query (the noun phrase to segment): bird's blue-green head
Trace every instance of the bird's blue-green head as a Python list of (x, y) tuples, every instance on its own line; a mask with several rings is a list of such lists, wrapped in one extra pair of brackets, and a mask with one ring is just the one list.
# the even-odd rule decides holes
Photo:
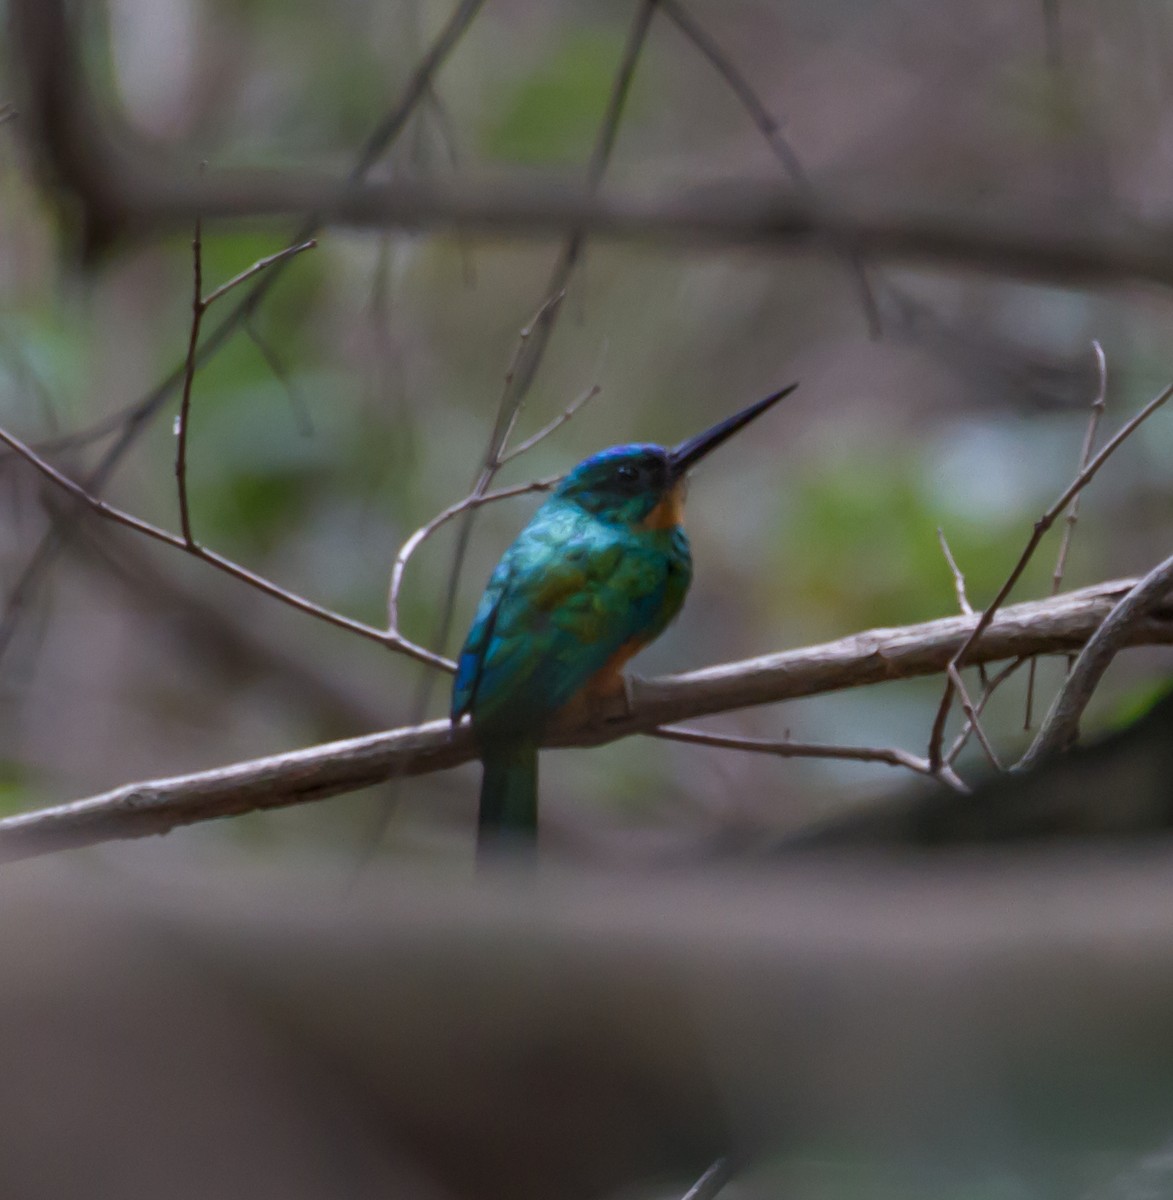
[(579, 463), (562, 481), (554, 492), (555, 499), (571, 501), (607, 522), (651, 528), (670, 528), (682, 522), (686, 475), (692, 466), (707, 454), (795, 389), (795, 383), (753, 404), (676, 447), (637, 443), (615, 446), (602, 451)]

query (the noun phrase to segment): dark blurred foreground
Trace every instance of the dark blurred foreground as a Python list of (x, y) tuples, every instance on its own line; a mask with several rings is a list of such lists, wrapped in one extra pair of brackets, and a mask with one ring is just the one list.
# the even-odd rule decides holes
[(350, 896), (338, 865), (255, 871), (181, 859), (167, 842), (141, 846), (114, 858), (61, 857), (4, 869), (0, 910), (0, 1129), (0, 1196), (28, 1198), (275, 1198), (679, 1196), (719, 1153), (739, 1164), (728, 1197), (978, 1197), (1166, 1195), (1173, 1185), (1159, 1153), (1173, 1135), (1173, 846), (1160, 841), (1112, 849), (945, 851), (931, 858), (836, 851), (780, 860), (753, 873), (563, 874), (428, 878), (400, 868), (367, 876)]

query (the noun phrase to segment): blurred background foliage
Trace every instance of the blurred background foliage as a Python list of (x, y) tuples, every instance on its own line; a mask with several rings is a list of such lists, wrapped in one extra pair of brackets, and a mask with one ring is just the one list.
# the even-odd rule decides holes
[[(1168, 298), (1151, 288), (1060, 289), (984, 275), (868, 268), (881, 320), (875, 336), (849, 265), (827, 256), (590, 244), (518, 429), (533, 432), (593, 383), (603, 391), (574, 421), (500, 474), (502, 484), (560, 472), (600, 446), (628, 439), (675, 441), (792, 378), (802, 389), (750, 438), (730, 445), (693, 479), (690, 518), (696, 581), (680, 622), (636, 663), (641, 674), (680, 670), (951, 613), (957, 604), (935, 531), (943, 527), (979, 608), (1010, 570), (1035, 519), (1073, 475), (1096, 380), (1091, 339), (1102, 341), (1110, 368), (1107, 431), (1169, 380)], [(369, 622), (382, 623), (390, 561), (404, 537), (470, 488), (519, 332), (537, 309), (558, 245), (329, 231), (288, 269), (251, 322), (196, 378), (189, 475), (197, 537), (286, 586)], [(996, 212), (1000, 202), (1056, 195), (1071, 212), (1165, 208), (1173, 180), (1169, 66), (1173, 10), (1141, 0), (1061, 4), (693, 0), (690, 10), (763, 98), (812, 180), (900, 201), (926, 195)], [(412, 718), (419, 667), (286, 609), (179, 555), (85, 521), (45, 585), (30, 597), (0, 662), (0, 804), (18, 808), (398, 724)], [(143, 137), (173, 144), (190, 161), (346, 170), (449, 11), (448, 1), (114, 0), (85, 7), (87, 53), (107, 93)], [(80, 477), (111, 439), (66, 436), (107, 427), (183, 358), (191, 314), (191, 242), (184, 236), (127, 245), (82, 268), (69, 222), (39, 187), (19, 117), (0, 126), (0, 420)], [(436, 92), (377, 170), (386, 174), (513, 175), (541, 169), (581, 178), (634, 8), (629, 2), (489, 3), (440, 74)], [(783, 827), (903, 781), (884, 767), (775, 761), (639, 738), (602, 749), (546, 754), (542, 778), (550, 846), (620, 853), (687, 842), (728, 824)], [(732, 176), (775, 180), (780, 168), (725, 84), (674, 26), (658, 18), (641, 59), (608, 177), (632, 186), (688, 188)], [(1088, 490), (1065, 581), (1071, 587), (1144, 570), (1166, 554), (1173, 423), (1158, 415)], [(731, 715), (710, 726), (758, 735), (924, 748), (941, 683), (931, 679)], [(399, 783), (386, 850), (463, 858), (470, 850), (476, 769)], [(243, 841), (267, 852), (310, 840), (348, 854), (365, 836), (384, 791), (174, 835)], [(107, 493), (127, 509), (175, 529), (173, 405), (134, 450)], [(0, 532), (5, 592), (12, 590), (55, 505), (23, 463), (0, 460)], [(527, 497), (482, 511), (462, 580), (458, 637), (489, 569), (537, 503)], [(428, 642), (452, 558), (452, 527), (413, 559), (402, 599), (404, 632)], [(287, 242), (285, 224), (207, 227), (204, 277), (212, 287)], [(1118, 663), (1090, 715), (1110, 724), (1169, 670), (1168, 652), (1145, 649)], [(998, 742), (1022, 745), (1023, 677), (1007, 686), (987, 722)], [(1046, 594), (1058, 538), (1051, 536), (1015, 597)], [(17, 93), (16, 63), (0, 69), (0, 101)], [(1061, 666), (1039, 670), (1040, 710)], [(429, 715), (445, 711), (448, 683), (437, 681)]]

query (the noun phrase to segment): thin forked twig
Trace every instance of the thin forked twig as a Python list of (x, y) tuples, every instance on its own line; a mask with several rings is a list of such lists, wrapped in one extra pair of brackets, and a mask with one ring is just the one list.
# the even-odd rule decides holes
[[(661, 0), (661, 6), (665, 14), (719, 74), (762, 135), (773, 156), (787, 174), (799, 194), (810, 199), (814, 194), (809, 180), (797, 154), (783, 133), (781, 122), (775, 118), (746, 77), (679, 0)], [(857, 286), (869, 331), (873, 338), (878, 338), (883, 332), (878, 304), (863, 259), (856, 249), (849, 247), (846, 252), (847, 262)]]
[(461, 514), (484, 505), (520, 495), (548, 491), (555, 486), (561, 477), (555, 476), (481, 494), (471, 494), (442, 511), (418, 529), (404, 542), (393, 563), (389, 592), (388, 607), (389, 630), (398, 630), (398, 601), (407, 562), (425, 540), (432, 536), (438, 529)]
[(112, 505), (87, 491), (83, 486), (60, 472), (15, 436), (0, 428), (0, 441), (26, 460), (48, 480), (99, 516), (184, 552), (247, 584), (257, 590), (311, 616), (400, 652), (421, 662), (450, 672), (455, 670), (454, 664), (399, 635), (396, 631), (379, 629), (325, 608), (273, 583), (267, 579), (185, 537), (171, 533)]
[[(1003, 770), (1000, 760), (980, 721), (979, 707), (971, 700), (957, 665), (954, 660), (948, 666), (946, 672), (947, 679), (954, 689), (959, 699), (969, 726), (995, 770), (999, 771)], [(943, 758), (940, 765), (944, 765)]]
[(502, 452), (498, 458), (498, 465), (502, 466), (522, 455), (533, 448), (573, 418), (582, 408), (599, 394), (602, 389), (600, 385), (594, 384), (583, 392), (561, 413), (528, 438), (506, 452)]
[(1173, 384), (1170, 384), (1125, 423), (1077, 475), (1060, 496), (1036, 522), (1029, 539), (1013, 569), (989, 606), (982, 614), (970, 635), (951, 660), (955, 670), (949, 673), (943, 695), (933, 725), (929, 746), (929, 761), (936, 768), (942, 763), (942, 748), (945, 725), (955, 692), (955, 686), (959, 677), (956, 670), (985, 631), (1029, 563), (1042, 538), (1075, 497), (1088, 485), (1111, 455), (1154, 413), (1173, 395)]
[[(970, 616), (976, 615), (968, 598), (965, 577), (953, 555), (942, 528), (938, 527), (937, 532), (939, 545), (952, 575), (959, 608), (965, 615)], [(979, 664), (978, 669), (979, 678), (984, 691), (988, 684), (988, 678), (984, 664)]]
[[(426, 112), (432, 115), (448, 160), (449, 169), (455, 176), (461, 171), (461, 160), (455, 128), (448, 108), (434, 86), (429, 86)], [(461, 262), (462, 278), (466, 287), (472, 287), (476, 285), (477, 274), (471, 241), (464, 234), (455, 233), (454, 240)]]
[(498, 411), (498, 427), (493, 430), (472, 494), (485, 493), (505, 460), (504, 452), (522, 411), (523, 403), (542, 356), (548, 332), (557, 318), (567, 294), (564, 287), (550, 292), (543, 300), (531, 320), (520, 329), (513, 354), (504, 377), (506, 395), (513, 391), (517, 401), (507, 406), (503, 399)]
[(193, 286), (192, 315), (187, 353), (185, 359), (180, 408), (177, 420), (175, 472), (181, 528), (185, 546), (195, 545), (191, 525), (186, 477), (188, 432), (191, 400), (195, 373), (201, 323), (206, 308), (202, 296), (202, 222), (197, 215), (192, 246), (193, 262)]
[[(1028, 660), (1019, 656), (1007, 664), (997, 673), (986, 679), (982, 692), (974, 706), (977, 716), (980, 717), (990, 699), (998, 688)], [(967, 720), (948, 751), (944, 756), (943, 762), (946, 766), (953, 767), (976, 727)]]
[(659, 0), (663, 13), (718, 73), (761, 134), (772, 154), (798, 189), (809, 189), (810, 182), (797, 154), (782, 131), (782, 123), (772, 114), (746, 77), (707, 31), (678, 0)]
[(312, 238), (262, 258), (205, 296), (203, 292), (202, 235), (202, 222), (197, 218), (192, 242), (193, 270), (192, 316), (176, 430), (176, 449), (175, 474), (177, 483), (179, 514), (184, 543), (190, 548), (196, 546), (192, 530), (187, 483), (187, 466), (191, 400), (198, 360), (200, 333), (204, 316), (212, 304), (267, 269), (317, 246), (316, 240)]
[[(489, 503), (525, 494), (550, 491), (562, 476), (553, 476), (492, 492), (472, 493), (442, 511), (414, 532), (403, 544), (396, 556), (392, 568), (388, 601), (389, 629), (398, 629), (398, 603), (407, 562), (423, 543), (445, 524), (464, 513)], [(520, 444), (498, 457), (497, 466), (502, 466), (530, 450), (573, 418), (582, 407), (601, 392), (601, 387), (595, 384), (581, 394), (560, 414)]]
[(1173, 556), (1162, 562), (1135, 585), (1118, 603), (1085, 645), (1053, 704), (1035, 740), (1015, 769), (1028, 769), (1052, 754), (1068, 749), (1076, 741), (1080, 718), (1108, 666), (1126, 642), (1132, 626), (1169, 595), (1173, 585)]
[[(490, 485), (500, 454), (517, 418), (518, 411), (529, 391), (552, 335), (570, 279), (580, 259), (586, 235), (576, 229), (567, 238), (545, 290), (545, 299), (523, 337), (506, 378), (506, 386), (499, 404), (497, 418), (477, 484), (484, 490)], [(604, 114), (599, 126), (586, 172), (586, 189), (588, 194), (596, 193), (609, 165), (639, 59), (642, 54), (652, 18), (660, 0), (641, 0), (629, 31), (623, 54), (616, 69)]]
[(311, 437), (314, 432), (314, 423), (304, 398), (291, 378), (285, 365), (267, 339), (257, 327), (255, 319), (249, 316), (242, 324), (243, 331), (255, 348), (271, 373), (283, 390), (297, 430), (302, 437)]
[[(1100, 424), (1105, 410), (1107, 383), (1107, 369), (1106, 356), (1098, 340), (1093, 340), (1092, 345), (1096, 360), (1098, 384), (1080, 453), (1079, 468), (1082, 472), (1089, 464)], [(1077, 493), (1073, 498), (1066, 514), (1065, 523), (1052, 580), (1052, 595), (1058, 594), (1064, 577), (1068, 553), (1079, 515), (1081, 495)]]
[(873, 762), (907, 769), (921, 775), (939, 778), (958, 790), (969, 791), (951, 771), (934, 772), (927, 760), (895, 747), (869, 747), (753, 738), (736, 735), (716, 734), (686, 726), (664, 725), (649, 731), (651, 735), (668, 740), (788, 758), (807, 758)]
[[(1099, 341), (1093, 338), (1092, 347), (1096, 362), (1098, 383), (1080, 453), (1079, 470), (1085, 469), (1090, 459), (1101, 419), (1105, 410), (1107, 383), (1107, 366), (1106, 357)], [(1081, 496), (1077, 494), (1073, 499), (1067, 511), (1064, 528), (1052, 578), (1051, 594), (1056, 596), (1061, 588), (1070, 546), (1079, 514)], [(1033, 726), (1033, 703), (1036, 675), (1036, 660), (1031, 659), (1029, 671), (1023, 729), (1028, 730)]]
[(216, 288), (202, 299), (202, 306), (205, 310), (234, 289), (250, 281), (253, 277), (283, 261), (293, 257), (317, 246), (317, 240), (313, 237), (292, 244), (272, 254), (259, 259), (249, 267)]
[[(365, 142), (347, 179), (351, 185), (361, 182), (392, 143), (398, 138), (433, 85), (434, 79), (482, 8), (486, 0), (461, 0), (411, 75), (391, 109)], [(119, 436), (85, 480), (85, 490), (94, 495), (104, 487), (120, 462), (186, 377), (186, 363), (172, 371), (148, 393), (122, 413), (116, 429)], [(43, 536), (9, 593), (0, 622), (0, 657), (11, 643), (19, 616), (36, 586), (55, 560), (64, 538), (59, 525)], [(203, 340), (198, 353), (197, 366), (209, 362), (256, 311), (277, 282), (286, 264), (280, 261), (258, 278), (255, 284)], [(291, 242), (296, 245), (316, 236), (324, 222), (320, 213), (307, 218)]]
[(38, 439), (34, 447), (41, 453), (50, 454), (83, 448), (101, 441), (121, 430), (132, 411), (137, 406), (137, 402), (106, 416), (87, 427), (68, 433), (54, 434)]
[(960, 610), (966, 615), (973, 616), (974, 611), (968, 598), (965, 579), (951, 551), (942, 528), (938, 527), (937, 532), (939, 544), (953, 578), (955, 592)]

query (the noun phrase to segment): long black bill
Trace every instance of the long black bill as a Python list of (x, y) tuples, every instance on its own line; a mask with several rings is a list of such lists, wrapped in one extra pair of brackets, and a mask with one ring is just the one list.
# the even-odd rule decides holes
[(799, 384), (794, 383), (756, 402), (698, 435), (678, 445), (670, 451), (670, 466), (674, 477), (680, 477), (702, 458), (779, 401), (793, 392)]

